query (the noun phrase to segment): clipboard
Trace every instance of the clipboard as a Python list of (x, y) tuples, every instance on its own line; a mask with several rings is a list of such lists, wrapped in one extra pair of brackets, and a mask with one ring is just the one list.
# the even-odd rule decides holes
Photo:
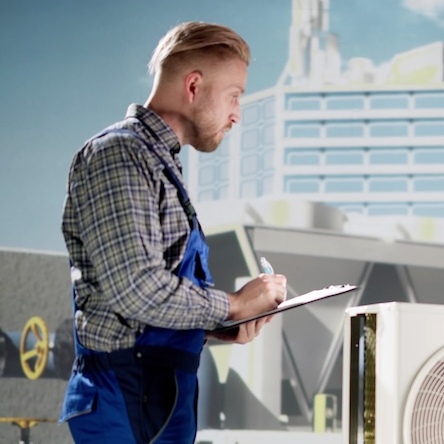
[(247, 322), (271, 315), (283, 312), (290, 309), (298, 307), (320, 300), (353, 291), (358, 288), (358, 286), (347, 284), (341, 285), (332, 285), (318, 290), (314, 290), (287, 300), (278, 305), (278, 307), (272, 310), (239, 320), (231, 320), (223, 322), (214, 332), (221, 332), (229, 330)]

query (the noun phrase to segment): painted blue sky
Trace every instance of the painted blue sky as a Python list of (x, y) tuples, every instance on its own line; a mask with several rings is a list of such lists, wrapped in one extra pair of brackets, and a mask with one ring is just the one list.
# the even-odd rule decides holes
[[(146, 64), (157, 41), (171, 26), (181, 21), (200, 20), (222, 23), (234, 28), (250, 43), (253, 54), (247, 94), (273, 86), (284, 68), (288, 52), (288, 36), (291, 18), (292, 0), (127, 0), (0, 0), (0, 191), (0, 247), (23, 248), (38, 250), (65, 251), (59, 227), (67, 173), (72, 156), (84, 140), (111, 123), (122, 118), (129, 103), (145, 101), (149, 91), (150, 81), (146, 73)], [(368, 57), (378, 64), (388, 61), (394, 54), (443, 39), (443, 0), (330, 0), (330, 30), (339, 36), (342, 57), (344, 61), (354, 57)]]

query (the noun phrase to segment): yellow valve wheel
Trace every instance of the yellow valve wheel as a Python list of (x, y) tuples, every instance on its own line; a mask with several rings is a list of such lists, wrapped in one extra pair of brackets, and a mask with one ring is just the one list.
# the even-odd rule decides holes
[[(38, 379), (43, 373), (47, 365), (49, 353), (49, 334), (47, 326), (44, 320), (38, 316), (32, 316), (26, 323), (23, 329), (20, 344), (20, 360), (22, 369), (27, 378), (33, 380)], [(29, 344), (32, 344), (32, 348), (29, 348)]]

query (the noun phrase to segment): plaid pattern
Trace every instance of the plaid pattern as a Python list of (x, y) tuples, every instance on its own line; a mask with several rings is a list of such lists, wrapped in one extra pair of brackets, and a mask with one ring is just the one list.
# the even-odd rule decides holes
[[(79, 340), (87, 348), (104, 351), (111, 351), (133, 346), (136, 333), (147, 324), (160, 327), (178, 329), (213, 329), (227, 317), (229, 307), (226, 293), (216, 289), (196, 287), (189, 279), (180, 279), (172, 273), (179, 265), (185, 249), (190, 227), (182, 206), (177, 197), (177, 191), (162, 172), (163, 166), (144, 144), (131, 135), (111, 133), (88, 141), (74, 157), (69, 174), (68, 187), (63, 214), (62, 230), (73, 267), (72, 276), (76, 291), (76, 302), (79, 308), (76, 314), (76, 323)], [(139, 105), (130, 105), (126, 118), (111, 128), (127, 128), (137, 133), (160, 153), (177, 175), (181, 178), (180, 163), (178, 157), (180, 146), (177, 138), (170, 128), (154, 113)]]

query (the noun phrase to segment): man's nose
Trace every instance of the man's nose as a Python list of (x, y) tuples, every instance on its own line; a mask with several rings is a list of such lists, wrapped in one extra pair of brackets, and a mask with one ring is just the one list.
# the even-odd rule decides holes
[(230, 117), (230, 121), (234, 124), (240, 123), (241, 119), (241, 109), (239, 105), (233, 112)]

